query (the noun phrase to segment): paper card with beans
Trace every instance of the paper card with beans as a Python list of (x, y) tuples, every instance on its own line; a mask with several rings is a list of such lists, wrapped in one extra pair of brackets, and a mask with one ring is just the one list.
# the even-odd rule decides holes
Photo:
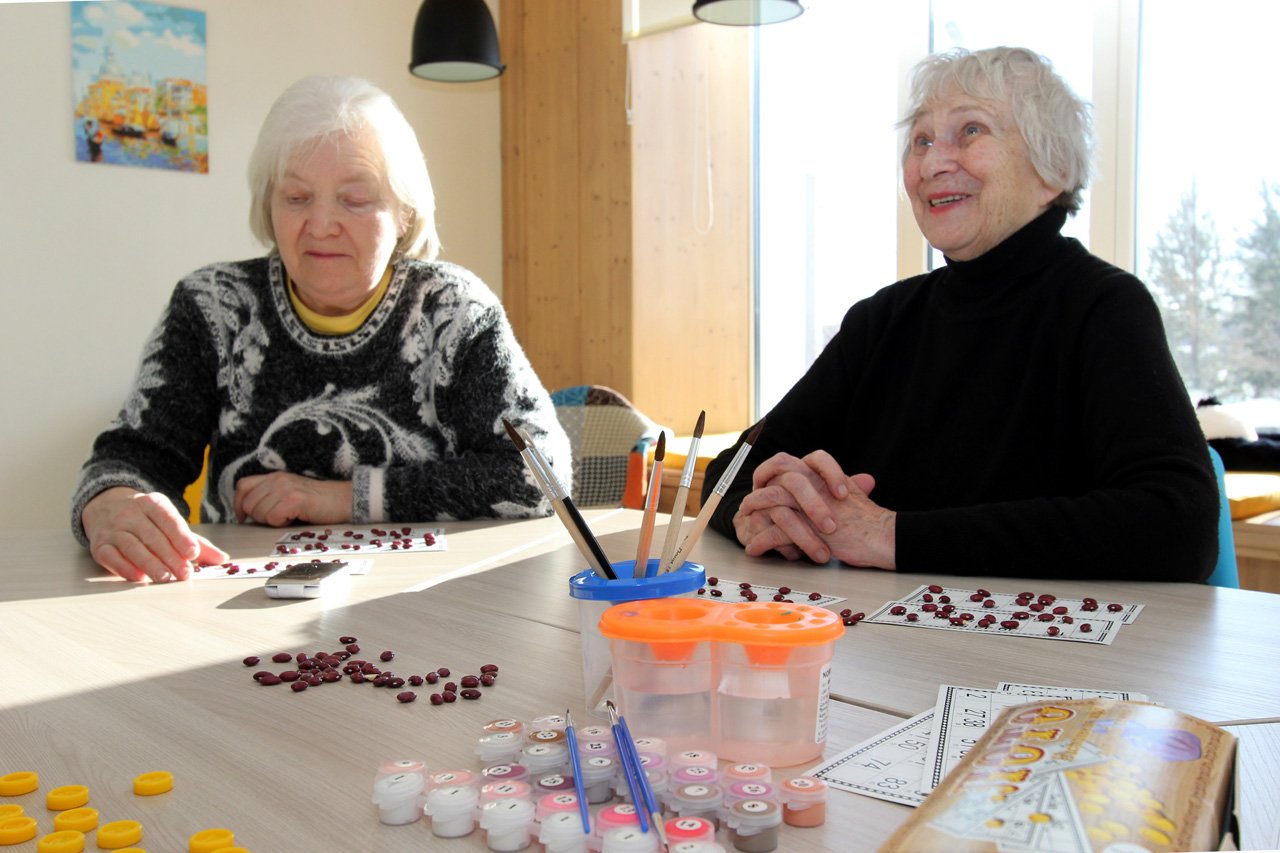
[(333, 553), (348, 555), (355, 553), (366, 554), (393, 552), (447, 551), (444, 528), (403, 526), (389, 527), (368, 525), (334, 528), (311, 528), (288, 531), (277, 540), (275, 554), (286, 556), (311, 555)]
[(995, 592), (984, 589), (951, 588), (934, 584), (921, 586), (901, 600), (887, 602), (863, 621), (872, 623), (1110, 645), (1122, 626), (1136, 621), (1145, 606), (1086, 597), (1077, 599), (1061, 598), (1045, 591)]
[[(194, 566), (191, 575), (192, 580), (203, 580), (237, 578), (255, 578), (260, 579), (273, 577), (300, 560), (280, 557), (264, 558), (240, 559), (219, 564), (205, 564)], [(353, 559), (342, 561), (332, 557), (321, 562), (342, 562), (346, 567), (347, 574), (354, 575), (368, 574), (372, 567), (372, 561), (365, 559)]]

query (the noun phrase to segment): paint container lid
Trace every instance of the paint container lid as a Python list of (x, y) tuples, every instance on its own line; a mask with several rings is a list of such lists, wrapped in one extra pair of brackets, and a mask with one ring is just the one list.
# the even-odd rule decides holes
[(548, 853), (586, 852), (588, 835), (583, 829), (581, 817), (575, 804), (573, 811), (562, 811), (549, 814), (541, 820), (539, 835), (539, 839), (545, 846)]
[(551, 743), (561, 743), (566, 741), (567, 737), (565, 728), (542, 728), (527, 732), (525, 736), (525, 742), (528, 744)]
[(66, 829), (56, 831), (40, 838), (37, 843), (37, 853), (83, 853), (85, 846), (85, 834), (79, 830)]
[(667, 751), (667, 744), (665, 740), (661, 738), (648, 736), (634, 738), (634, 743), (638, 753), (655, 753), (665, 758)]
[(707, 784), (719, 784), (719, 772), (714, 768), (703, 766), (685, 766), (675, 770), (669, 774), (670, 782), (677, 787), (684, 784), (698, 783)]
[(521, 761), (529, 770), (530, 774), (535, 775), (565, 767), (569, 762), (569, 753), (567, 744), (561, 743), (539, 743), (525, 746), (521, 754)]
[(615, 743), (610, 740), (596, 740), (584, 741), (578, 740), (578, 752), (581, 757), (588, 757), (598, 755), (612, 757), (617, 755), (617, 748)]
[(524, 728), (523, 722), (513, 719), (507, 718), (505, 719), (499, 719), (490, 721), (483, 726), (483, 731), (487, 733), (514, 732), (522, 735)]
[(31, 771), (16, 771), (0, 776), (0, 796), (19, 796), (36, 791), (39, 786), (39, 777), (37, 772)]
[(559, 773), (552, 773), (538, 777), (532, 784), (535, 797), (547, 793), (570, 791), (575, 790), (575, 782), (572, 776)]
[(635, 806), (629, 803), (623, 803), (605, 807), (598, 812), (596, 823), (596, 834), (600, 836), (611, 829), (624, 826), (638, 825), (639, 821)]
[(480, 736), (474, 751), (482, 763), (487, 764), (510, 763), (519, 757), (524, 745), (520, 735), (513, 732), (501, 732)]
[(803, 808), (809, 805), (825, 802), (828, 794), (828, 783), (821, 779), (813, 776), (798, 776), (784, 781), (780, 787), (780, 797), (788, 808)]
[(613, 735), (612, 731), (609, 727), (600, 725), (593, 725), (577, 728), (575, 731), (576, 738), (580, 743), (584, 741), (597, 741), (612, 742)]
[(561, 812), (571, 812), (581, 820), (577, 794), (571, 791), (559, 791), (543, 794), (536, 803), (536, 820), (543, 822), (548, 816)]
[(222, 848), (233, 846), (235, 842), (234, 834), (231, 830), (223, 828), (213, 828), (199, 831), (190, 836), (188, 842), (188, 853), (211, 853)]
[(481, 805), (501, 799), (517, 799), (532, 800), (532, 788), (527, 782), (502, 780), (484, 784), (479, 790), (479, 801)]
[(561, 714), (554, 714), (540, 716), (533, 719), (528, 727), (529, 731), (536, 731), (552, 729), (556, 730), (563, 731), (567, 728), (568, 722), (565, 716)]
[(727, 853), (726, 848), (717, 842), (711, 841), (693, 841), (691, 842), (683, 842), (671, 845), (670, 849), (671, 853)]
[(649, 770), (657, 771), (665, 774), (667, 769), (667, 763), (664, 755), (654, 752), (642, 751), (638, 751), (638, 757), (641, 766)]
[(669, 793), (667, 798), (668, 804), (676, 813), (682, 815), (686, 812), (699, 814), (718, 809), (723, 802), (724, 792), (717, 784), (692, 783), (674, 787)]
[(682, 751), (668, 757), (667, 771), (671, 774), (684, 767), (701, 767), (715, 770), (718, 766), (718, 757), (714, 751), (699, 749), (691, 749)]
[(777, 803), (753, 799), (736, 802), (729, 808), (726, 820), (729, 826), (740, 835), (751, 835), (781, 825), (782, 821), (782, 809)]
[(772, 771), (769, 766), (757, 763), (737, 763), (723, 769), (723, 779), (729, 783), (741, 781), (771, 781)]
[(481, 771), (486, 782), (503, 780), (510, 781), (528, 781), (530, 773), (527, 767), (519, 763), (506, 763), (490, 766)]
[(725, 789), (725, 805), (730, 807), (733, 803), (744, 800), (755, 799), (771, 802), (779, 802), (779, 796), (777, 788), (770, 782), (755, 780), (734, 782)]
[(602, 836), (601, 847), (601, 853), (658, 853), (660, 840), (657, 834), (652, 832), (642, 832), (639, 827), (620, 827), (609, 830)]
[(35, 838), (38, 833), (38, 824), (34, 818), (23, 815), (11, 816), (0, 820), (0, 844), (9, 845), (16, 845)]
[(611, 779), (617, 773), (618, 765), (614, 757), (594, 755), (581, 759), (579, 767), (584, 785), (589, 785)]
[(715, 841), (716, 825), (706, 817), (692, 816), (671, 818), (665, 822), (664, 826), (669, 842), (674, 845), (680, 842), (697, 841)]
[(467, 787), (478, 788), (479, 783), (476, 776), (472, 771), (464, 769), (448, 769), (430, 773), (426, 779), (426, 787), (427, 791), (440, 787)]
[(427, 794), (423, 812), (435, 820), (446, 821), (465, 815), (471, 815), (477, 806), (479, 798), (479, 794), (475, 787), (468, 785), (447, 785), (432, 789)]
[(516, 831), (522, 829), (529, 830), (534, 821), (536, 806), (529, 799), (512, 799), (508, 798), (491, 801), (483, 804), (480, 809), (480, 827), (492, 833), (499, 833)]
[(570, 578), (570, 595), (574, 599), (614, 603), (645, 599), (664, 598), (688, 594), (703, 586), (705, 581), (705, 571), (703, 565), (687, 562), (672, 571), (648, 577), (633, 578), (629, 576), (628, 566), (634, 569), (634, 560), (613, 565), (624, 569), (616, 580), (608, 580), (592, 570), (586, 570)]
[(425, 774), (427, 770), (425, 762), (416, 758), (404, 758), (384, 761), (379, 767), (377, 776), (389, 776), (401, 773), (414, 773)]
[(419, 773), (400, 773), (381, 777), (374, 780), (372, 803), (383, 808), (394, 808), (413, 801), (423, 794), (426, 782), (424, 774)]

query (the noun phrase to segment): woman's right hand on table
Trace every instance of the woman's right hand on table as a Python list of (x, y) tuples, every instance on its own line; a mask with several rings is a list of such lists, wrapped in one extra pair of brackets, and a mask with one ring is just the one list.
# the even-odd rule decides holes
[(129, 581), (161, 581), (188, 578), (193, 563), (221, 563), (229, 559), (229, 555), (205, 538), (194, 533), (172, 502), (162, 493), (143, 493), (128, 487), (115, 487), (102, 491), (85, 505), (81, 518), (91, 554), (96, 563)]

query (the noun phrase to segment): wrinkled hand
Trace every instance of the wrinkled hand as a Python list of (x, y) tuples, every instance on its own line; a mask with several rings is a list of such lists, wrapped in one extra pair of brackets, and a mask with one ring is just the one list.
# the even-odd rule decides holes
[(281, 527), (297, 522), (316, 524), (328, 524), (350, 522), (352, 512), (352, 486), (350, 481), (325, 481), (285, 472), (274, 472), (243, 477), (237, 482), (234, 501), (234, 510), (239, 521), (250, 520), (273, 527)]
[(894, 568), (896, 516), (868, 499), (876, 483), (870, 474), (845, 475), (837, 462), (826, 451), (816, 451), (801, 459), (784, 453), (773, 456), (754, 471), (752, 492), (744, 499), (734, 519), (736, 535), (750, 556), (758, 556), (773, 550), (792, 561), (805, 557), (822, 564), (833, 556), (850, 565)]
[(101, 492), (85, 505), (81, 518), (89, 544), (90, 554), (100, 566), (129, 581), (187, 579), (192, 561), (207, 564), (226, 562), (230, 556), (208, 540), (191, 531), (186, 521), (167, 497), (159, 493), (143, 493), (127, 487), (116, 487)]

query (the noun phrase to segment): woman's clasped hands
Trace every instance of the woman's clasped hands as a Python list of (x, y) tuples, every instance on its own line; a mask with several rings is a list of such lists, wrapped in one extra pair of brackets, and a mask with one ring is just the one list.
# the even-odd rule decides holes
[(800, 458), (781, 452), (762, 463), (753, 473), (753, 489), (743, 501), (733, 520), (737, 536), (749, 556), (759, 556), (775, 550), (788, 560), (808, 559), (824, 564), (833, 557), (848, 565), (895, 569), (896, 514), (869, 499), (876, 482), (870, 474), (847, 475), (829, 453), (819, 450)]

